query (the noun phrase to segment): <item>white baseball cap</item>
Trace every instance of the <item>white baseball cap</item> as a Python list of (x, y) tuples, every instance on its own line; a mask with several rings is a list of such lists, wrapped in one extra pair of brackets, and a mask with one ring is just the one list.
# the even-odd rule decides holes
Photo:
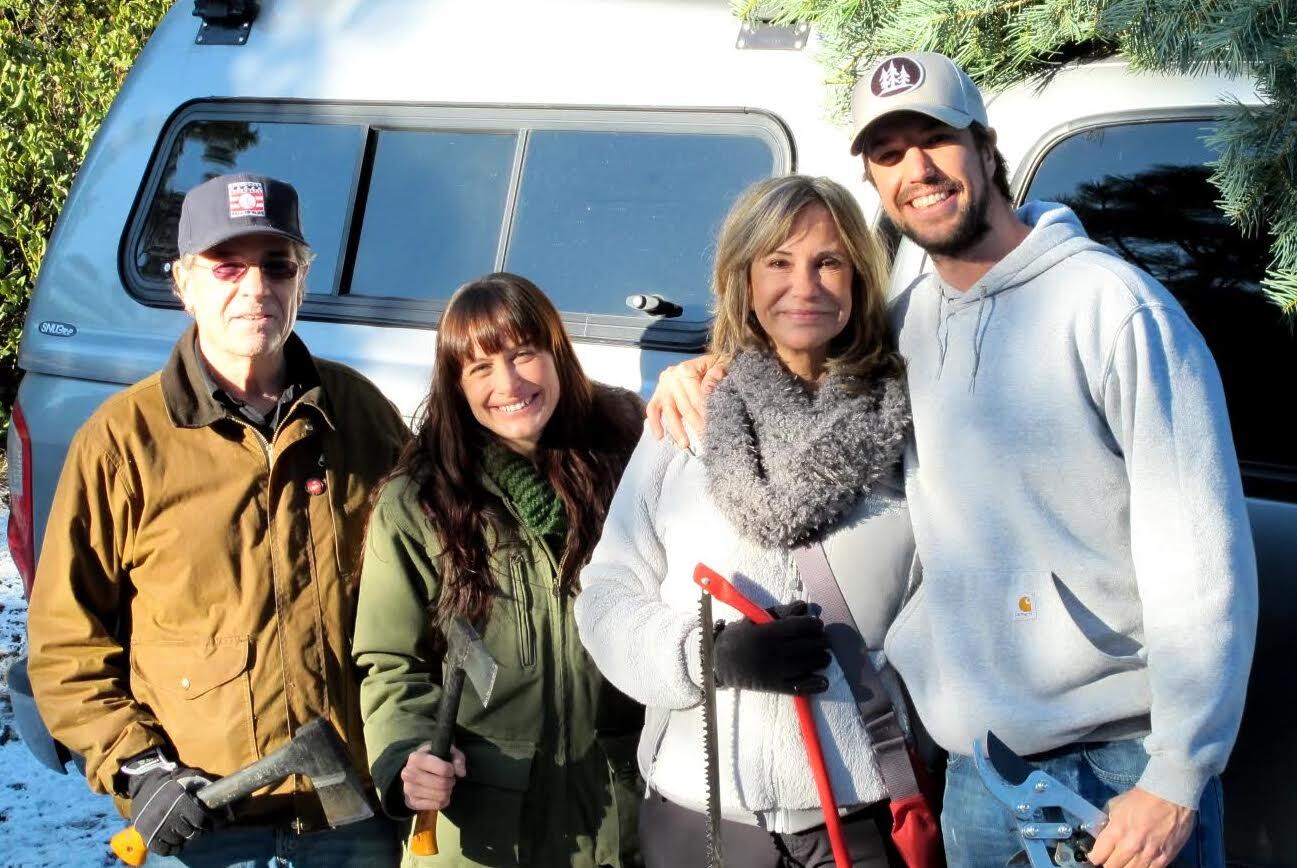
[(853, 125), (857, 131), (851, 147), (852, 156), (860, 154), (865, 149), (865, 134), (868, 127), (885, 116), (898, 112), (917, 112), (936, 119), (957, 129), (967, 128), (974, 121), (988, 127), (987, 115), (980, 91), (965, 72), (945, 55), (932, 52), (917, 52), (887, 56), (879, 61), (867, 76), (860, 79), (853, 91), (852, 102)]

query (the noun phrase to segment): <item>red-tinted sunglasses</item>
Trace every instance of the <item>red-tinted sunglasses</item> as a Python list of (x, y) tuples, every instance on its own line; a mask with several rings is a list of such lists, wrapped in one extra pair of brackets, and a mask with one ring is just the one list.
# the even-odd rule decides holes
[(243, 278), (250, 268), (257, 267), (265, 279), (280, 281), (294, 279), (300, 270), (300, 264), (292, 259), (270, 259), (258, 264), (237, 260), (222, 261), (209, 265), (199, 262), (194, 263), (209, 269), (217, 280), (224, 282), (235, 282)]

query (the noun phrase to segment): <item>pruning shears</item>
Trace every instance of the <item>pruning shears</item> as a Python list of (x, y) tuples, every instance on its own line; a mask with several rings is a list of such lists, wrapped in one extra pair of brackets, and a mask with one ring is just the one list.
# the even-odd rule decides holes
[(988, 730), (984, 744), (979, 738), (974, 740), (973, 761), (983, 783), (991, 793), (1011, 811), (1024, 846), (1023, 853), (1011, 861), (1010, 865), (1022, 864), (1019, 858), (1024, 855), (1032, 868), (1068, 868), (1090, 864), (1086, 856), (1096, 836), (1107, 823), (1107, 815), (1048, 773), (1033, 767)]

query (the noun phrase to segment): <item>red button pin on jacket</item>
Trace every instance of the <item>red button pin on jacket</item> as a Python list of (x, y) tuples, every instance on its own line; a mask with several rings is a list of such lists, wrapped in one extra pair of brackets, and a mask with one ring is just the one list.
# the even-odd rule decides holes
[(317, 478), (313, 478), (306, 481), (305, 488), (308, 494), (313, 496), (321, 494), (325, 489), (325, 484), (323, 480)]

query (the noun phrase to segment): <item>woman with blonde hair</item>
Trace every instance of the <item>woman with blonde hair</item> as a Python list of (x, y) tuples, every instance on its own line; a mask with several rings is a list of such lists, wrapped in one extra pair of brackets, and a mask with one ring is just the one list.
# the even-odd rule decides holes
[[(900, 457), (910, 426), (902, 363), (888, 341), (883, 297), (887, 258), (848, 191), (829, 179), (792, 176), (761, 181), (747, 190), (732, 208), (720, 233), (713, 277), (716, 310), (710, 348), (728, 370), (707, 400), (706, 428), (683, 450), (647, 435), (640, 440), (609, 511), (601, 540), (584, 572), (576, 612), (582, 640), (608, 679), (648, 708), (638, 760), (651, 794), (641, 809), (641, 840), (647, 866), (667, 866), (699, 861), (704, 832), (701, 632), (713, 632), (724, 857), (742, 866), (817, 866), (834, 864), (816, 789), (789, 694), (815, 694), (814, 715), (853, 866), (899, 865), (888, 835), (891, 824), (882, 777), (845, 674), (829, 654), (823, 624), (809, 612), (794, 550), (820, 544), (867, 648), (877, 650), (907, 591), (914, 545), (900, 480)], [(701, 561), (778, 618), (760, 625), (716, 602), (722, 621), (701, 625), (693, 569)]]
[[(423, 858), (435, 865), (629, 866), (639, 864), (634, 834), (640, 786), (631, 758), (643, 711), (606, 684), (577, 640), (571, 611), (580, 572), (598, 538), (609, 502), (642, 426), (642, 401), (630, 392), (593, 383), (585, 375), (553, 305), (533, 283), (516, 275), (497, 272), (457, 290), (440, 321), (432, 382), (415, 435), (376, 498), (363, 561), (353, 655), (363, 674), (360, 697), (372, 775), (386, 813), (398, 819), (436, 809), (439, 855)], [(425, 748), (442, 698), (446, 622), (458, 616), (475, 626), (498, 669), (488, 703), (466, 688), (457, 712), (452, 762), (441, 761)]]

